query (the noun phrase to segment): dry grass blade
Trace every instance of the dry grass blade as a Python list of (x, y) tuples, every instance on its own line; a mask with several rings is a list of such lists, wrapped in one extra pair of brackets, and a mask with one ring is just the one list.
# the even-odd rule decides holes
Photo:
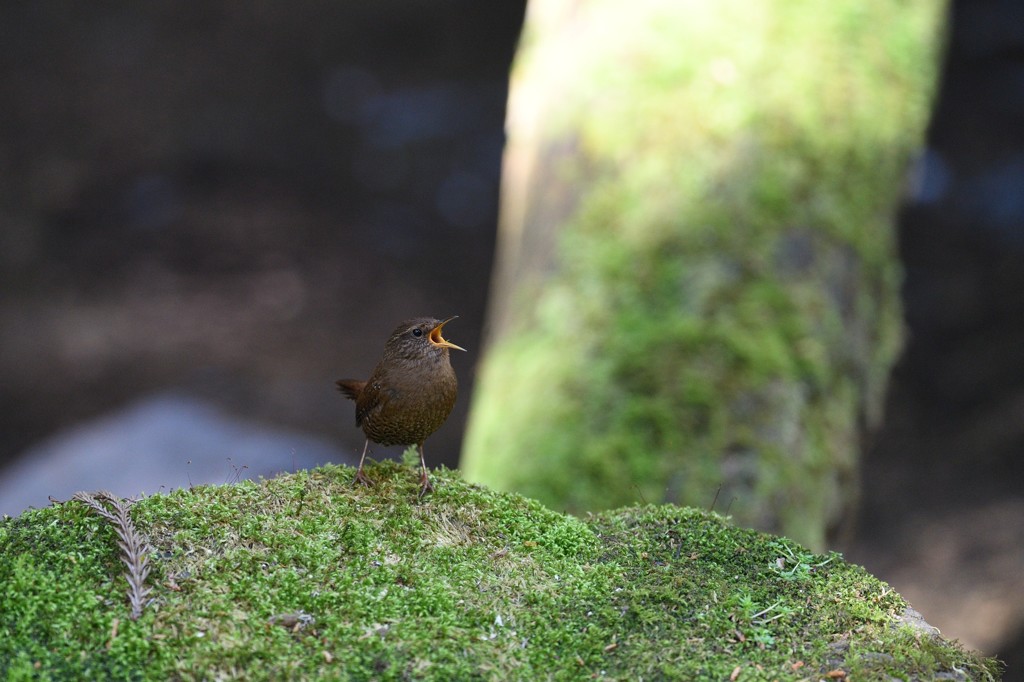
[(131, 607), (131, 617), (134, 621), (141, 615), (151, 588), (145, 584), (150, 570), (149, 555), (152, 550), (145, 538), (138, 532), (131, 519), (129, 511), (134, 500), (119, 498), (108, 491), (99, 491), (95, 493), (78, 492), (72, 498), (85, 504), (98, 515), (108, 520), (113, 526), (118, 536), (118, 546), (121, 551), (121, 559), (126, 568), (126, 577), (128, 584), (127, 596)]

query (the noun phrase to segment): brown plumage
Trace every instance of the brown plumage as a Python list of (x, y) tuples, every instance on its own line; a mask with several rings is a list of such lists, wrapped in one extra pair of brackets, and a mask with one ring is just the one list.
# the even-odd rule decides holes
[(363, 471), (363, 465), (370, 440), (382, 445), (417, 445), (421, 463), (421, 496), (432, 489), (424, 460), (423, 447), (424, 440), (442, 425), (450, 413), (457, 397), (457, 380), (449, 358), (449, 349), (466, 350), (442, 338), (441, 329), (453, 317), (442, 321), (434, 318), (418, 318), (404, 321), (393, 332), (385, 345), (383, 356), (367, 381), (345, 379), (336, 382), (341, 392), (356, 402), (356, 425), (362, 428), (367, 438), (355, 479), (356, 484), (373, 485)]

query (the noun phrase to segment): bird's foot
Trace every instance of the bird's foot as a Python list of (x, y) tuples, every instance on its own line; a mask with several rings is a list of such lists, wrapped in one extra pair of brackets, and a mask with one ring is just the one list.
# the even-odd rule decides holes
[(362, 485), (368, 487), (374, 486), (374, 482), (364, 474), (361, 468), (357, 470), (357, 472), (352, 483), (354, 485)]
[(421, 488), (418, 496), (421, 500), (428, 492), (433, 492), (434, 488), (429, 478), (425, 472), (421, 476)]

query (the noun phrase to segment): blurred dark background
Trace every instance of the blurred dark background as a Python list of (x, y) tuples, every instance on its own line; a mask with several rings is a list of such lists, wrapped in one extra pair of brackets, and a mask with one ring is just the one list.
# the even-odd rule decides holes
[[(37, 506), (90, 482), (65, 453), (85, 447), (97, 459), (91, 469), (124, 495), (110, 476), (133, 475), (98, 444), (108, 437), (144, 453), (160, 471), (132, 489), (226, 479), (358, 456), (363, 438), (354, 425), (353, 407), (334, 389), (334, 378), (368, 376), (393, 328), (405, 317), (461, 315), (445, 335), (477, 352), (494, 242), (508, 76), (525, 2), (461, 1), (345, 3), (314, 0), (286, 3), (171, 2), (82, 4), (57, 0), (0, 6), (0, 271), (3, 279), (0, 306), (1, 465), (32, 448), (24, 464), (54, 459), (56, 479), (22, 468), (6, 490), (0, 482), (0, 514), (28, 497)], [(201, 463), (196, 447), (257, 423), (317, 435), (322, 439), (294, 452), (249, 443)], [(468, 399), (464, 389), (454, 416), (427, 447), (430, 464), (456, 466)], [(471, 386), (473, 354), (453, 360), (467, 390)], [(178, 442), (167, 447), (166, 433), (176, 433)]]
[[(7, 514), (90, 485), (89, 475), (131, 474), (131, 464), (111, 458), (110, 437), (152, 457), (143, 489), (250, 475), (357, 456), (363, 440), (332, 380), (368, 374), (394, 324), (409, 315), (460, 315), (445, 334), (472, 352), (453, 358), (464, 388), (454, 415), (427, 445), (429, 464), (456, 465), (482, 327), (494, 241), (508, 74), (524, 12), (524, 1), (222, 2), (81, 3), (42, 1), (0, 5), (0, 467), (0, 508)], [(943, 79), (926, 149), (912, 175), (900, 226), (909, 343), (893, 378), (885, 424), (864, 460), (864, 496), (858, 535), (842, 551), (889, 581), (946, 634), (1005, 657), (1012, 666), (1005, 679), (1019, 679), (1024, 628), (1024, 260), (1024, 4), (1009, 0), (953, 2)], [(171, 439), (197, 450), (196, 462), (157, 457)], [(232, 443), (201, 464), (195, 442)], [(84, 467), (71, 451), (91, 453)]]
[(900, 250), (906, 273), (902, 295), (909, 338), (891, 380), (884, 426), (865, 456), (859, 537), (847, 548), (847, 555), (890, 582), (948, 636), (958, 637), (974, 647), (997, 653), (1009, 664), (1005, 680), (1024, 680), (1024, 4), (1013, 0), (957, 1), (951, 4), (948, 46), (926, 148), (911, 176), (911, 195), (900, 216)]

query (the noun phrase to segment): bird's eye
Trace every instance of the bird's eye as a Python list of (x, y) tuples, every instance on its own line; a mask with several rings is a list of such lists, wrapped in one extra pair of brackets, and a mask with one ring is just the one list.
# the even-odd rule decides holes
[(422, 329), (418, 328), (415, 328), (412, 332), (413, 336), (416, 337), (421, 337), (423, 333)]

